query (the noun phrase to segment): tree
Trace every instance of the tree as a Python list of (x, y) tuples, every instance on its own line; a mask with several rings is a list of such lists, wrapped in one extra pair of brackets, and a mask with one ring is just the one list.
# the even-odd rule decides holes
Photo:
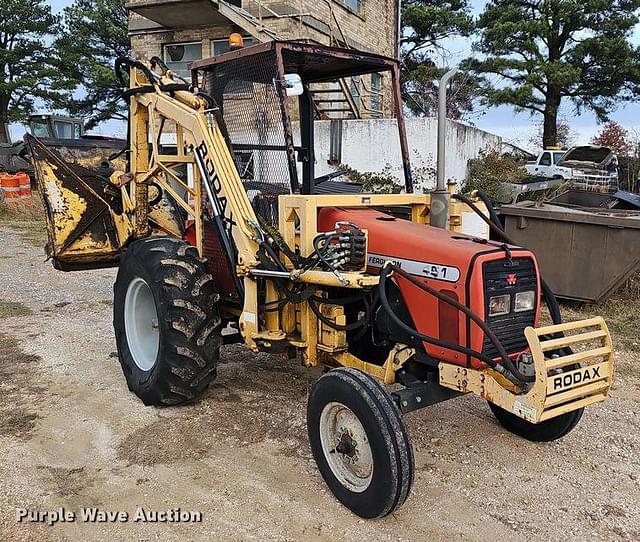
[(33, 113), (38, 99), (50, 101), (57, 96), (58, 84), (56, 80), (58, 73), (54, 67), (55, 58), (46, 43), (46, 38), (59, 31), (59, 19), (51, 13), (51, 8), (39, 0), (1, 0), (0, 5), (0, 144), (9, 142), (8, 123), (24, 121)]
[[(556, 146), (563, 148), (568, 148), (576, 144), (579, 134), (572, 129), (567, 119), (557, 119), (557, 131)], [(543, 141), (544, 122), (539, 122), (536, 126), (536, 132), (530, 137), (529, 142), (534, 148), (539, 148)]]
[(640, 183), (638, 180), (640, 177), (640, 131), (636, 129), (631, 129), (628, 133), (629, 148), (628, 157), (621, 160), (621, 164), (626, 175), (626, 189), (629, 191), (633, 191), (640, 192)]
[[(474, 27), (467, 0), (402, 0), (402, 26), (401, 55), (404, 67), (402, 85), (405, 104), (416, 115), (432, 115), (437, 111), (438, 95), (438, 81), (448, 68), (439, 68), (434, 60), (436, 55), (444, 52), (443, 41), (456, 36), (468, 36)], [(459, 118), (472, 109), (474, 85), (468, 77), (458, 78), (451, 83), (451, 90), (448, 95), (447, 111), (451, 118)]]
[[(630, 35), (638, 20), (639, 0), (538, 0), (493, 0), (487, 4), (477, 22), (480, 38), (475, 47), (483, 58), (468, 61), (468, 65), (484, 76), (486, 99), (489, 105), (511, 104), (518, 111), (527, 111), (544, 116), (543, 145), (557, 145), (557, 117), (563, 98), (572, 102), (578, 113), (585, 109), (591, 109), (601, 121), (607, 120), (607, 116), (618, 103), (631, 100), (638, 95), (640, 88), (640, 49), (631, 44)], [(489, 84), (486, 74), (497, 75), (498, 84)]]
[(621, 125), (614, 121), (612, 121), (605, 124), (597, 135), (592, 138), (591, 143), (595, 145), (602, 145), (610, 147), (618, 154), (624, 156), (628, 156), (631, 150), (631, 144), (629, 141), (629, 133)]
[(128, 33), (125, 0), (75, 0), (74, 4), (64, 9), (64, 31), (54, 44), (61, 58), (60, 69), (66, 75), (69, 92), (60, 105), (71, 114), (84, 117), (88, 129), (107, 119), (118, 119), (127, 120), (126, 103), (118, 98), (122, 91), (113, 69), (115, 58), (128, 55), (130, 47)]

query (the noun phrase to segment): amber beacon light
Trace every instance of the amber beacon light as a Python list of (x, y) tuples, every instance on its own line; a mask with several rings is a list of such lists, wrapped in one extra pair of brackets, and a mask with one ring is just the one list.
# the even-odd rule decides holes
[(238, 33), (232, 33), (229, 37), (229, 48), (232, 50), (240, 49), (244, 47), (244, 41), (242, 36)]

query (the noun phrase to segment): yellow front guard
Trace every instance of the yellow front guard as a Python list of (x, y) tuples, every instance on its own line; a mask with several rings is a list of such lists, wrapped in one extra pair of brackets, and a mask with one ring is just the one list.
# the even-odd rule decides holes
[[(525, 394), (493, 369), (475, 370), (444, 363), (440, 364), (440, 385), (465, 393), (472, 392), (532, 423), (538, 423), (592, 404), (605, 401), (613, 380), (613, 354), (611, 337), (603, 317), (596, 317), (591, 319), (537, 328), (527, 327), (525, 333), (533, 358), (536, 380)], [(574, 348), (574, 353), (569, 355), (548, 357), (548, 353), (566, 347)], [(540, 340), (545, 336), (553, 335), (563, 333), (561, 338)], [(575, 365), (580, 367), (566, 371), (566, 367)]]

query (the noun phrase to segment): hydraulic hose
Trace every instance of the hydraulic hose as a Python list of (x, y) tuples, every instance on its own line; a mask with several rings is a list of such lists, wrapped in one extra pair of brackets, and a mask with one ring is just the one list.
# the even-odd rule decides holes
[(349, 324), (343, 325), (337, 324), (324, 316), (314, 300), (315, 296), (311, 296), (308, 300), (309, 306), (318, 319), (331, 328), (341, 331), (352, 331), (360, 328), (368, 322), (371, 312), (369, 303), (363, 298), (365, 302), (365, 315), (361, 318)]
[(120, 57), (116, 59), (114, 67), (117, 78), (123, 87), (127, 87), (127, 86), (122, 69), (124, 66), (128, 67), (132, 66), (142, 71), (152, 85), (159, 83), (159, 82), (156, 76), (146, 65), (141, 62), (128, 57)]
[[(473, 201), (467, 197), (461, 194), (453, 194), (452, 197), (464, 203), (472, 209), (501, 239), (510, 244), (517, 245), (515, 241), (509, 237), (499, 224), (499, 221), (495, 223), (481, 211)], [(489, 212), (494, 214), (498, 218), (492, 206), (488, 206)]]
[(393, 270), (389, 264), (382, 271), (380, 275), (379, 290), (379, 298), (382, 306), (394, 323), (406, 332), (425, 342), (442, 348), (446, 348), (466, 355), (472, 356), (486, 363), (493, 368), (499, 371), (499, 366), (494, 360), (483, 354), (472, 349), (422, 334), (408, 325), (398, 317), (391, 306), (386, 293), (386, 282), (390, 274)]
[(501, 223), (493, 205), (489, 197), (483, 192), (478, 190), (476, 194), (481, 201), (486, 205), (491, 221), (497, 226), (504, 232), (504, 230), (501, 225)]
[[(535, 376), (529, 376), (522, 374), (512, 362), (504, 347), (488, 324), (466, 306), (435, 289), (421, 282), (415, 277), (393, 264), (388, 264), (381, 273), (380, 286), (380, 297), (382, 305), (396, 323), (401, 322), (405, 331), (410, 331), (415, 335), (429, 343), (436, 340), (443, 344), (436, 345), (454, 350), (462, 347), (470, 352), (464, 352), (483, 361), (500, 372), (500, 368), (506, 368), (519, 382), (535, 382)], [(425, 292), (452, 306), (475, 322), (482, 330), (496, 348), (502, 359), (502, 366), (498, 365), (494, 360), (483, 354), (457, 345), (429, 337), (429, 340), (422, 338), (427, 336), (418, 333), (403, 322), (395, 314), (386, 297), (386, 279), (392, 271)]]
[(206, 93), (201, 91), (198, 91), (194, 93), (195, 95), (201, 97), (207, 102), (207, 106), (210, 110), (215, 111), (219, 111), (219, 107), (217, 102), (216, 101), (213, 97)]
[[(145, 86), (131, 88), (124, 91), (121, 96), (122, 99), (126, 99), (132, 96), (142, 94), (147, 94), (156, 92), (156, 87), (152, 85), (143, 85)], [(170, 93), (180, 91), (189, 91), (190, 87), (186, 85), (182, 84), (175, 83), (173, 84), (159, 84), (157, 88), (164, 92)]]
[(319, 303), (331, 304), (345, 306), (364, 300), (366, 296), (365, 294), (358, 294), (350, 296), (341, 298), (324, 298), (319, 296), (313, 295), (310, 298)]

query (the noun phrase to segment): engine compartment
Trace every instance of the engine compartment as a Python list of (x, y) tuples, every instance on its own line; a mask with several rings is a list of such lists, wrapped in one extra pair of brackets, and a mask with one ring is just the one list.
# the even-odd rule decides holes
[[(403, 220), (374, 209), (334, 208), (321, 208), (318, 218), (318, 231), (332, 230), (336, 222), (347, 221), (366, 231), (368, 238), (367, 272), (376, 273), (389, 261), (451, 299), (467, 306), (488, 324), (504, 345), (510, 357), (515, 357), (528, 349), (524, 333), (525, 326), (537, 326), (540, 315), (540, 283), (538, 266), (533, 253), (522, 248), (477, 238)], [(397, 276), (398, 296), (391, 292), (390, 300), (400, 312), (404, 304), (406, 323), (422, 334), (466, 347), (495, 359), (499, 357), (495, 346), (481, 329), (467, 316), (445, 301), (429, 295), (407, 280)], [(462, 366), (480, 368), (486, 365), (481, 360), (452, 349), (417, 341), (429, 357)], [(397, 342), (400, 330), (395, 329), (381, 315), (376, 320), (376, 328)]]

